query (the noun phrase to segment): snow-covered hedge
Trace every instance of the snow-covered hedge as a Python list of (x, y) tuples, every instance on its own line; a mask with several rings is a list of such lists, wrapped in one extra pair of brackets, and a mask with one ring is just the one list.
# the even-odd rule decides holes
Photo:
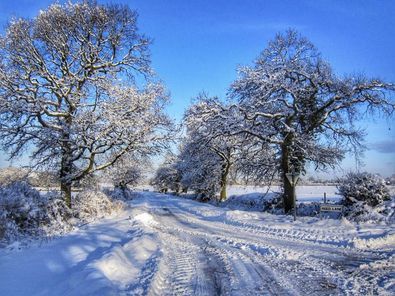
[[(283, 199), (281, 193), (271, 192), (266, 194), (260, 193), (252, 193), (240, 195), (234, 195), (230, 196), (227, 200), (217, 204), (222, 207), (226, 207), (232, 209), (250, 211), (260, 211), (267, 212), (273, 214), (284, 214), (283, 205)], [(298, 204), (297, 209), (297, 216), (318, 216), (320, 204), (316, 202), (311, 203), (302, 203)]]
[(52, 192), (45, 194), (41, 194), (26, 182), (14, 182), (0, 188), (0, 245), (6, 245), (15, 241), (33, 238), (44, 237), (52, 237), (69, 231), (75, 226), (83, 222), (89, 222), (113, 213), (119, 211), (124, 208), (125, 203), (114, 196), (108, 195), (100, 191), (87, 191), (81, 192), (73, 198), (73, 202), (72, 209), (69, 209), (58, 192)]
[(350, 173), (340, 180), (338, 188), (339, 194), (343, 196), (343, 203), (345, 207), (345, 211), (344, 213), (347, 218), (356, 221), (389, 221), (393, 219), (394, 211), (394, 204), (391, 200), (389, 189), (385, 186), (385, 180), (376, 175), (368, 173)]
[(44, 196), (45, 200), (43, 204), (43, 208), (45, 215), (45, 221), (41, 226), (45, 232), (45, 235), (50, 237), (64, 233), (72, 229), (73, 227), (69, 220), (73, 215), (73, 211), (67, 206), (64, 200), (60, 198), (59, 192), (50, 192)]
[(384, 222), (390, 224), (395, 223), (395, 198), (384, 202), (376, 207), (372, 207), (364, 203), (360, 202), (354, 204), (346, 207), (344, 214), (350, 220), (358, 222), (367, 222), (371, 223)]
[(15, 182), (0, 188), (0, 219), (1, 223), (0, 230), (0, 240), (9, 242), (27, 236), (48, 236), (56, 234), (63, 231), (70, 226), (65, 222), (71, 215), (70, 211), (62, 200), (52, 195), (45, 196), (41, 196), (40, 193), (25, 182)]
[(111, 200), (123, 201), (127, 201), (136, 198), (138, 195), (138, 193), (133, 191), (129, 189), (122, 189), (118, 187), (113, 187), (115, 188), (104, 188), (103, 191)]
[(106, 194), (101, 191), (91, 191), (89, 190), (78, 193), (72, 201), (72, 207), (75, 217), (83, 221), (92, 221), (98, 218), (101, 218), (123, 209), (125, 204), (120, 200), (111, 200)]
[(281, 197), (279, 194), (275, 193), (261, 194), (263, 193), (248, 193), (250, 194), (237, 195), (233, 195), (223, 202), (219, 203), (219, 205), (232, 209), (242, 210), (257, 211), (271, 211), (277, 209), (278, 205), (281, 201)]
[(340, 180), (340, 185), (338, 186), (339, 194), (343, 196), (345, 205), (352, 205), (359, 202), (362, 202), (370, 206), (376, 206), (382, 203), (386, 200), (390, 199), (389, 189), (386, 187), (384, 179), (383, 179), (376, 175), (368, 173), (348, 173), (344, 179)]

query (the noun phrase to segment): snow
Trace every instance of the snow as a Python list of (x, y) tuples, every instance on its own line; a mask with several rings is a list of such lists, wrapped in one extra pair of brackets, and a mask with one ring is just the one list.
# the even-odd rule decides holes
[[(314, 185), (310, 186), (306, 185), (296, 186), (297, 201), (305, 203), (308, 202), (322, 202), (324, 197), (324, 193), (326, 193), (328, 203), (329, 202), (336, 202), (340, 200), (341, 196), (336, 192), (338, 191), (336, 186), (320, 186)], [(278, 186), (272, 186), (269, 188), (265, 186), (257, 187), (259, 186), (242, 186), (230, 186), (228, 192), (228, 196), (237, 195), (241, 195), (255, 193), (261, 193), (265, 194), (266, 192), (270, 193), (281, 192), (281, 188)]]
[(25, 247), (16, 246), (0, 250), (0, 295), (231, 295), (335, 295), (342, 294), (393, 295), (395, 291), (395, 224), (357, 224), (344, 219), (321, 219), (310, 217), (301, 217), (295, 222), (288, 216), (228, 209), (173, 196), (150, 192), (141, 192), (138, 197), (129, 202), (129, 206), (117, 215), (87, 225), (60, 238)]
[(365, 249), (370, 249), (374, 248), (379, 249), (377, 248), (384, 249), (390, 249), (394, 248), (395, 244), (395, 234), (391, 234), (383, 237), (374, 238), (366, 239), (355, 239), (354, 241), (354, 245), (356, 248)]
[(144, 225), (151, 225), (156, 224), (158, 223), (154, 220), (153, 216), (147, 213), (143, 213), (141, 214), (140, 214), (135, 217), (134, 216), (134, 220), (140, 222)]

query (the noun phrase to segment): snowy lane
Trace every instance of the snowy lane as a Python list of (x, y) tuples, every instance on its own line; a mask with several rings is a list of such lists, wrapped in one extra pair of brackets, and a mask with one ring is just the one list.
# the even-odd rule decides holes
[(91, 224), (78, 231), (36, 247), (32, 247), (16, 252), (0, 252), (0, 295), (308, 295), (394, 295), (395, 284), (394, 226), (360, 226), (336, 220), (321, 221), (313, 218), (302, 218), (294, 223), (290, 217), (230, 210), (175, 197), (151, 193), (144, 193), (130, 203), (130, 208), (120, 215)]
[[(272, 289), (271, 285), (277, 281), (256, 261), (254, 256), (224, 240), (222, 236), (215, 235), (208, 229), (208, 233), (197, 231), (199, 227), (180, 219), (176, 215), (170, 214), (161, 215), (154, 211), (153, 215), (160, 223), (154, 226), (164, 242), (164, 259), (171, 267), (168, 275), (170, 286), (163, 286), (163, 291), (169, 291), (169, 295), (247, 295), (259, 295)], [(288, 294), (279, 286), (275, 290)], [(164, 211), (170, 211), (165, 207)]]
[[(227, 211), (207, 205), (197, 204), (191, 201), (169, 197), (159, 196), (159, 198), (146, 200), (146, 210), (156, 222), (151, 225), (165, 243), (162, 250), (165, 262), (170, 262), (167, 277), (170, 284), (161, 286), (172, 295), (297, 295), (323, 295), (364, 293), (381, 295), (394, 288), (393, 283), (394, 258), (391, 251), (381, 250), (368, 251), (354, 248), (350, 231), (334, 228), (321, 230), (314, 228), (310, 230), (294, 226), (265, 226), (263, 221), (259, 224), (229, 219)], [(208, 277), (197, 276), (202, 269), (211, 271), (214, 276)], [(367, 267), (374, 262), (382, 262), (382, 270)], [(251, 218), (251, 214), (237, 211), (232, 212)], [(183, 274), (182, 280), (177, 282), (178, 274)], [(196, 288), (202, 286), (203, 279), (205, 290)], [(361, 271), (360, 267), (369, 271)], [(181, 268), (188, 265), (188, 269)], [(184, 263), (186, 257), (188, 264)], [(176, 267), (181, 267), (180, 272)], [(170, 278), (175, 274), (175, 279)]]

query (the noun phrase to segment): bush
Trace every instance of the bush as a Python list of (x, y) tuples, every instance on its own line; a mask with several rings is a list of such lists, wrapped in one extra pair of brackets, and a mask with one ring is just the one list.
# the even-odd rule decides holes
[(103, 191), (111, 200), (124, 201), (132, 200), (134, 198), (138, 196), (138, 194), (128, 189), (122, 189), (118, 187), (114, 187), (113, 189), (105, 188), (104, 187)]
[(234, 209), (252, 211), (258, 211), (269, 212), (273, 213), (282, 207), (282, 199), (280, 194), (276, 193), (248, 193), (241, 195), (232, 195), (226, 200), (218, 204), (227, 208)]
[(343, 196), (343, 200), (342, 202), (345, 207), (344, 214), (350, 219), (356, 221), (381, 221), (388, 220), (387, 217), (391, 211), (388, 207), (392, 207), (390, 203), (386, 202), (390, 200), (390, 194), (388, 189), (385, 184), (384, 179), (380, 178), (379, 176), (368, 173), (348, 173), (344, 179), (339, 180), (340, 185), (338, 186), (339, 194)]
[(120, 210), (124, 207), (124, 203), (120, 200), (110, 200), (108, 196), (104, 193), (100, 191), (85, 191), (78, 193), (72, 201), (72, 208), (75, 214), (75, 217), (83, 221), (91, 222), (97, 218), (101, 218), (111, 214), (112, 213)]
[(15, 182), (0, 188), (0, 205), (1, 219), (5, 229), (3, 229), (4, 235), (6, 240), (11, 240), (23, 235), (36, 235), (39, 231), (39, 222), (43, 219), (42, 202), (39, 192), (32, 188), (25, 182)]
[(344, 179), (340, 180), (340, 185), (338, 186), (339, 194), (344, 197), (344, 205), (349, 206), (361, 202), (370, 206), (376, 206), (383, 203), (385, 201), (390, 199), (389, 189), (386, 187), (384, 179), (380, 178), (379, 176), (368, 173), (348, 173)]
[(44, 206), (45, 218), (41, 225), (44, 230), (46, 235), (50, 237), (57, 235), (62, 234), (72, 229), (73, 225), (69, 221), (73, 214), (72, 210), (68, 207), (65, 201), (61, 199), (59, 194), (55, 192), (50, 192), (52, 193), (47, 194)]
[[(0, 245), (11, 243), (16, 240), (46, 237), (52, 237), (70, 231), (74, 225), (83, 222), (89, 222), (120, 210), (124, 207), (123, 201), (109, 199), (103, 192), (97, 191), (87, 191), (79, 193), (73, 200), (73, 209), (68, 208), (66, 204), (57, 192), (52, 192), (42, 195), (26, 182), (16, 182), (0, 187)], [(79, 220), (70, 219), (74, 217)]]
[(0, 229), (0, 240), (9, 242), (22, 238), (20, 237), (49, 236), (61, 233), (71, 227), (66, 223), (67, 219), (71, 217), (71, 212), (62, 200), (55, 195), (41, 196), (40, 193), (25, 182), (14, 182), (4, 187), (0, 187), (0, 221), (2, 226)]
[(29, 174), (28, 178), (28, 182), (31, 186), (36, 187), (42, 187), (47, 188), (54, 187), (58, 187), (60, 186), (60, 182), (59, 178), (55, 172), (47, 171), (34, 171)]

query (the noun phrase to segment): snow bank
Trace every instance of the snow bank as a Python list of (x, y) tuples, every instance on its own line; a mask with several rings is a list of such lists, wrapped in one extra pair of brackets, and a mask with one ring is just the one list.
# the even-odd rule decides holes
[(358, 238), (353, 241), (355, 247), (361, 249), (388, 249), (393, 250), (395, 245), (395, 234), (390, 234), (382, 237), (366, 239), (362, 239)]
[(157, 223), (153, 217), (153, 216), (148, 213), (141, 213), (134, 217), (134, 220), (139, 222), (145, 225), (153, 225), (157, 224)]
[[(99, 220), (89, 224), (60, 238), (40, 245), (30, 245), (29, 249), (23, 249), (18, 252), (0, 249), (0, 295), (138, 295), (148, 295), (144, 291), (148, 288), (150, 277), (148, 266), (155, 271), (159, 250), (158, 239), (155, 233), (148, 229), (143, 231), (139, 222), (129, 218), (130, 212), (124, 211), (115, 216)], [(147, 274), (141, 274), (147, 268)]]

